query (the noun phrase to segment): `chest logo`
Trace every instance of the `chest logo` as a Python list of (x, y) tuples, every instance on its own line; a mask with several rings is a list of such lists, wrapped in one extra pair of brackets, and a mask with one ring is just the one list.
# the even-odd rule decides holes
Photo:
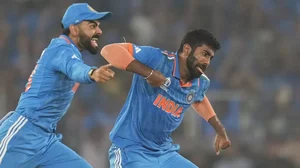
[(173, 116), (178, 118), (180, 117), (182, 112), (183, 112), (183, 107), (180, 106), (180, 105), (169, 99), (168, 99), (162, 95), (160, 93), (155, 100), (154, 99), (153, 105), (167, 113), (171, 114)]
[(189, 93), (186, 97), (186, 101), (187, 103), (191, 103), (193, 100), (195, 95), (195, 91), (194, 93), (193, 91)]

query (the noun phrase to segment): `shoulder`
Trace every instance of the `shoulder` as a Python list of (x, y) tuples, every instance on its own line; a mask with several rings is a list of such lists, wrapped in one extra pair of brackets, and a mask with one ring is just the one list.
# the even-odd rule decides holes
[(204, 74), (203, 73), (200, 77), (200, 80), (204, 80), (210, 82), (210, 79)]
[(72, 47), (71, 45), (62, 43), (63, 44), (57, 45), (48, 45), (50, 46), (46, 48), (44, 52), (45, 52), (45, 55), (47, 55), (51, 58), (49, 59), (55, 60), (59, 62), (60, 61), (71, 59), (73, 59), (82, 60), (82, 56), (76, 52), (75, 51)]
[(152, 46), (140, 46), (133, 44), (132, 44), (134, 52), (137, 54), (138, 53), (148, 52), (153, 53), (153, 52), (156, 53), (160, 53), (160, 49)]
[(203, 73), (200, 77), (200, 83), (199, 87), (203, 89), (208, 89), (208, 88), (210, 85), (210, 79), (204, 74)]
[(64, 40), (65, 39), (57, 38), (53, 38), (50, 43), (46, 49), (48, 51), (57, 52), (57, 51), (61, 52), (63, 51), (74, 52), (71, 45)]
[(152, 46), (142, 46), (134, 45), (133, 43), (132, 47), (133, 46), (132, 48), (133, 52), (136, 57), (142, 57), (153, 60), (153, 61), (157, 61), (158, 59), (162, 58), (162, 54), (160, 49)]
[(198, 77), (198, 82), (197, 95), (195, 100), (198, 101), (202, 101), (204, 97), (205, 94), (209, 88), (210, 84), (210, 79), (204, 74), (203, 73), (200, 77), (199, 79)]

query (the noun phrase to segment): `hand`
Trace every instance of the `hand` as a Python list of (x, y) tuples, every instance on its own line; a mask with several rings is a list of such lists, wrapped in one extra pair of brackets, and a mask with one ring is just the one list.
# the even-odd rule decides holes
[(166, 78), (161, 72), (153, 70), (152, 76), (151, 74), (147, 79), (146, 79), (149, 84), (154, 87), (158, 87), (164, 84), (166, 80)]
[(226, 149), (227, 148), (231, 146), (231, 142), (225, 133), (224, 135), (217, 134), (215, 138), (215, 146), (216, 154), (219, 155), (221, 151)]
[(108, 64), (103, 66), (102, 66), (99, 68), (95, 70), (94, 71), (92, 75), (91, 76), (92, 79), (99, 83), (103, 83), (109, 80), (114, 77), (115, 72), (109, 68), (113, 65), (109, 64)]

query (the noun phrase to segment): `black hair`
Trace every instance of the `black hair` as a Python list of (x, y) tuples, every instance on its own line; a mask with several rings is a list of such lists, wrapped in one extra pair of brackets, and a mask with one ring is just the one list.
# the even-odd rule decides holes
[(62, 34), (67, 35), (65, 36), (69, 36), (70, 32), (70, 29), (68, 28), (64, 28), (62, 23), (61, 22), (61, 26), (63, 29)]
[(209, 46), (213, 48), (215, 51), (220, 49), (221, 47), (220, 43), (218, 41), (213, 35), (212, 33), (204, 29), (197, 29), (191, 31), (186, 34), (181, 42), (181, 43), (180, 47), (178, 51), (179, 53), (183, 52), (183, 48), (184, 44), (188, 44), (191, 46), (192, 50), (195, 50), (197, 46), (198, 47), (204, 44)]

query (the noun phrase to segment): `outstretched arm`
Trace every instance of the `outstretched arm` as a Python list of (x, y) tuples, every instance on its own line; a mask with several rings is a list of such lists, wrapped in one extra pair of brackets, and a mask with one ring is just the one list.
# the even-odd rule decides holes
[(215, 130), (217, 134), (215, 140), (215, 147), (217, 155), (219, 155), (220, 151), (227, 148), (231, 146), (231, 142), (228, 137), (226, 131), (224, 127), (218, 118), (211, 104), (206, 96), (205, 95), (203, 101), (192, 104), (193, 109), (211, 125)]
[(111, 69), (109, 69), (110, 65), (106, 65), (102, 66), (99, 68), (89, 66), (83, 63), (83, 62), (71, 49), (67, 48), (63, 48), (61, 47), (58, 51), (56, 56), (52, 58), (52, 66), (54, 70), (61, 72), (68, 76), (68, 78), (80, 83), (81, 83), (104, 82), (109, 80), (113, 77), (114, 73)]
[[(137, 74), (145, 78), (148, 82), (150, 84), (153, 86), (160, 86), (165, 83), (166, 78), (158, 71), (156, 71), (147, 66), (143, 63), (134, 58), (134, 52), (140, 52), (138, 51), (134, 51), (134, 47), (133, 44), (129, 43), (116, 43), (114, 44), (110, 44), (103, 47), (101, 51), (101, 55), (111, 64), (115, 67), (119, 69), (129, 71)], [(147, 62), (146, 58), (145, 60), (144, 58), (145, 62)], [(149, 57), (148, 60), (150, 59)]]

